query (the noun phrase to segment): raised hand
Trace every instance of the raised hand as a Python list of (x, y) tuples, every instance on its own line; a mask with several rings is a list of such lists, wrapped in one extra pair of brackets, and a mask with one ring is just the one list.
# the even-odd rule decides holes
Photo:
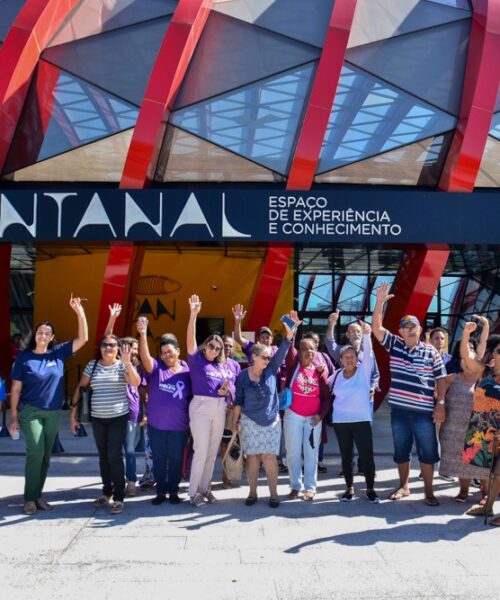
[(119, 316), (122, 310), (122, 305), (118, 303), (113, 303), (113, 305), (108, 305), (108, 308), (110, 313), (110, 317), (113, 317), (115, 320)]
[(489, 325), (489, 323), (487, 317), (481, 315), (473, 314), (472, 317), (473, 318), (477, 320), (481, 325), (482, 326)]
[(294, 321), (296, 329), (302, 322), (299, 318), (298, 313), (298, 312), (293, 310), (288, 313), (288, 317), (292, 319)]
[(126, 365), (127, 365), (131, 363), (131, 349), (130, 344), (124, 343), (120, 346), (120, 352), (119, 357), (120, 361)]
[(477, 328), (477, 324), (471, 321), (467, 322), (466, 322), (464, 326), (464, 333), (466, 332), (470, 334), (474, 332)]
[(202, 304), (198, 295), (194, 294), (190, 296), (188, 300), (191, 314), (196, 316), (200, 312)]
[(384, 281), (380, 285), (377, 289), (376, 292), (377, 301), (380, 302), (384, 303), (394, 297), (394, 294), (390, 294), (388, 293), (389, 287), (389, 283)]
[(147, 317), (139, 316), (136, 323), (137, 331), (140, 335), (147, 334), (148, 321)]
[(370, 333), (371, 335), (371, 326), (367, 323), (363, 321), (360, 320), (360, 324), (362, 329), (363, 334), (369, 335)]
[(328, 318), (329, 323), (335, 326), (337, 324), (340, 314), (340, 312), (337, 308), (337, 310), (331, 313)]
[(232, 307), (232, 310), (235, 321), (241, 322), (245, 319), (247, 312), (242, 304), (236, 304), (236, 305)]
[(78, 315), (83, 315), (84, 311), (82, 303), (82, 299), (79, 297), (73, 297), (72, 292), (71, 294), (69, 304), (73, 311)]

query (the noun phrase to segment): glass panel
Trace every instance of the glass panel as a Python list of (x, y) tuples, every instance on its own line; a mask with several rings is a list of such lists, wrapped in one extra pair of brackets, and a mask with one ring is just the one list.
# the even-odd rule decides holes
[(171, 16), (84, 39), (68, 44), (52, 47), (43, 52), (42, 57), (51, 63), (124, 99), (140, 106), (157, 54), (171, 18)]
[(73, 150), (16, 171), (8, 176), (15, 181), (42, 181), (53, 182), (58, 181), (81, 182), (120, 182), (133, 130), (123, 132)]
[(498, 115), (493, 115), (496, 122), (490, 132), (494, 132), (497, 139), (490, 137), (487, 138), (485, 147), (481, 161), (480, 171), (475, 183), (475, 187), (500, 187), (500, 142), (496, 141), (500, 138), (500, 118), (495, 119)]
[(295, 41), (233, 19), (213, 11), (208, 20), (175, 103), (176, 109), (220, 94), (227, 91), (311, 61), (319, 57), (319, 50)]
[(171, 0), (123, 0), (108, 2), (101, 0), (83, 0), (77, 9), (50, 42), (49, 47), (70, 42), (90, 36), (172, 14), (177, 6), (177, 1)]
[(366, 160), (357, 162), (316, 176), (315, 181), (319, 183), (338, 183), (384, 185), (414, 185), (435, 187), (438, 183), (452, 137), (453, 132), (431, 138), (381, 154)]
[(319, 274), (315, 275), (299, 275), (299, 311), (327, 311), (331, 309), (332, 303), (332, 279), (331, 274)]
[(440, 4), (453, 7), (470, 11), (471, 9), (469, 0), (426, 0), (429, 2), (437, 4)]
[(23, 167), (130, 128), (134, 127), (138, 112), (136, 108), (42, 61), (24, 107), (23, 112), (6, 164), (6, 172), (14, 171)]
[(330, 19), (334, 0), (287, 0), (233, 0), (229, 2), (215, 3), (212, 9), (247, 22), (253, 23), (261, 27), (310, 44), (318, 47), (322, 47)]
[(369, 311), (372, 312), (375, 305), (376, 299), (376, 292), (378, 288), (382, 282), (387, 282), (389, 285), (391, 287), (395, 279), (395, 275), (379, 275), (376, 279), (370, 295), (369, 301), (370, 305), (369, 307)]
[[(462, 279), (457, 277), (451, 277), (445, 276), (441, 278), (440, 288), (441, 294), (441, 312), (446, 313), (450, 311), (455, 300), (457, 292), (459, 291)], [(438, 311), (437, 307), (433, 310)]]
[(453, 129), (455, 122), (455, 118), (432, 107), (354, 68), (344, 65), (341, 76), (334, 106), (331, 113), (321, 153), (318, 169), (319, 173), (401, 146)]
[(471, 20), (467, 18), (453, 23), (357, 48), (348, 51), (346, 57), (347, 61), (417, 97), (455, 115), (459, 115)]
[(500, 140), (500, 112), (496, 112), (498, 113), (493, 114), (491, 125), (491, 128), (488, 134), (494, 137), (498, 140)]
[(335, 283), (336, 287), (341, 284), (341, 288), (337, 304), (337, 308), (343, 312), (351, 312), (358, 313), (364, 311), (365, 299), (368, 280), (366, 276), (350, 275), (342, 279), (335, 277)]
[(267, 79), (221, 96), (209, 101), (173, 112), (170, 120), (173, 124), (280, 173), (286, 173), (299, 122), (302, 116), (305, 99), (308, 93), (314, 65), (312, 64), (287, 72), (277, 77)]
[(24, 4), (26, 0), (2, 0), (0, 3), (0, 40), (4, 41), (7, 35), (9, 30), (21, 8)]
[(468, 17), (467, 13), (451, 10), (447, 7), (416, 0), (358, 0), (353, 24), (348, 43), (349, 48), (363, 45), (440, 25)]
[(274, 182), (284, 179), (280, 176), (252, 162), (191, 134), (169, 125), (167, 129), (159, 160), (155, 177), (155, 181), (172, 182), (190, 181), (211, 182), (231, 181), (236, 182)]

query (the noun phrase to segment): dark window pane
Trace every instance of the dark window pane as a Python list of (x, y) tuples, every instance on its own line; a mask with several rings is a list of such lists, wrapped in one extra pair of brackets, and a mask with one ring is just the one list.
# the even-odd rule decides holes
[(16, 17), (26, 0), (2, 0), (0, 3), (0, 40), (4, 41), (8, 33), (8, 32)]

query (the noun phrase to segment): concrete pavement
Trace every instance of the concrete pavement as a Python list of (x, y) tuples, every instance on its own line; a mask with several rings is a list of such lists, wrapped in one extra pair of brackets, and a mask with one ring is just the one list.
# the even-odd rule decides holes
[[(0, 438), (0, 587), (2, 599), (112, 599), (157, 597), (172, 598), (295, 600), (370, 598), (468, 598), (479, 595), (500, 600), (500, 530), (464, 514), (478, 493), (465, 505), (453, 501), (457, 485), (436, 479), (436, 494), (442, 503), (438, 509), (425, 506), (416, 464), (412, 472), (412, 496), (401, 501), (372, 505), (364, 499), (362, 476), (355, 477), (359, 496), (351, 504), (337, 501), (345, 486), (337, 476), (340, 467), (334, 444), (329, 444), (326, 461), (328, 473), (320, 477), (318, 495), (312, 503), (286, 500), (288, 477), (281, 475), (279, 491), (283, 499), (279, 509), (269, 509), (264, 479), (260, 483), (260, 500), (249, 508), (242, 503), (248, 492), (246, 485), (228, 490), (221, 489), (219, 464), (216, 471), (214, 491), (220, 501), (197, 509), (188, 504), (151, 506), (152, 491), (127, 500), (124, 514), (113, 516), (105, 509), (95, 509), (91, 502), (100, 492), (97, 458), (92, 452), (92, 438), (69, 439), (63, 426), (62, 445), (81, 442), (79, 453), (72, 451), (53, 458), (44, 496), (55, 505), (54, 512), (28, 517), (22, 514), (23, 455), (6, 454), (12, 447), (23, 443)], [(396, 486), (396, 471), (388, 453), (385, 417), (377, 417), (382, 433), (376, 435), (377, 490), (383, 498)]]

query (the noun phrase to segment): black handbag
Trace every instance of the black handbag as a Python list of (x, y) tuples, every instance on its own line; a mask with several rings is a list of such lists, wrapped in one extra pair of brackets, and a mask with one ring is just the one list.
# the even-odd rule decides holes
[(79, 421), (82, 423), (89, 423), (91, 420), (91, 402), (93, 391), (91, 385), (91, 381), (98, 363), (98, 361), (96, 358), (91, 372), (88, 386), (84, 387), (82, 385), (79, 389), (80, 394), (79, 411)]

